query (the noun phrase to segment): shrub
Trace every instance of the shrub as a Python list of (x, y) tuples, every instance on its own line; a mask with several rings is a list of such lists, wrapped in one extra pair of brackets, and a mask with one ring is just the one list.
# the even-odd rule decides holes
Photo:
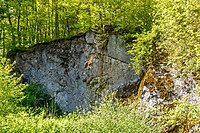
[(24, 90), (24, 98), (21, 103), (22, 103), (23, 106), (30, 110), (32, 111), (30, 112), (38, 113), (42, 111), (45, 111), (48, 116), (48, 114), (57, 115), (61, 115), (62, 113), (60, 109), (56, 103), (54, 98), (53, 98), (48, 94), (45, 91), (43, 85), (37, 84), (33, 82), (31, 82)]
[(138, 113), (138, 109), (127, 107), (129, 106), (123, 106), (117, 103), (113, 107), (113, 103), (109, 102), (106, 102), (95, 108), (91, 111), (86, 113), (71, 113), (66, 116), (59, 117), (48, 117), (44, 118), (44, 114), (33, 115), (22, 112), (16, 115), (10, 114), (4, 117), (0, 117), (0, 126), (1, 124), (0, 131), (10, 133), (25, 132), (47, 132), (52, 133), (67, 132), (65, 133), (77, 132), (81, 133), (96, 132), (102, 133), (107, 132), (121, 132), (148, 133), (159, 132), (159, 126), (150, 124), (152, 123), (152, 119), (151, 115)]
[(11, 64), (9, 60), (5, 58), (0, 57), (0, 115), (6, 114), (9, 113), (13, 113), (19, 111), (20, 107), (19, 104), (20, 102), (23, 98), (23, 94), (22, 90), (26, 87), (24, 84), (20, 84), (21, 77), (16, 77), (16, 74), (11, 74), (12, 72), (12, 68), (14, 64)]

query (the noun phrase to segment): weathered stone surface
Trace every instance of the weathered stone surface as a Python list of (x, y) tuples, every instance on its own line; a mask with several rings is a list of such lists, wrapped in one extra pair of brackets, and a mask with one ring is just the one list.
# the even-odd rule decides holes
[[(124, 45), (123, 41), (119, 36), (114, 35), (110, 36), (110, 37), (108, 41), (108, 47), (107, 45), (108, 52), (108, 56), (110, 56), (119, 60), (123, 62), (129, 63), (130, 61), (130, 57), (126, 54), (128, 54)], [(128, 56), (123, 56), (126, 55)]]
[(43, 84), (49, 94), (53, 97), (55, 97), (56, 101), (63, 111), (64, 112), (68, 112), (75, 111), (77, 107), (86, 108), (97, 99), (102, 95), (108, 94), (114, 91), (120, 91), (120, 97), (127, 97), (131, 95), (135, 91), (137, 82), (138, 82), (139, 78), (135, 73), (129, 66), (129, 57), (126, 53), (126, 49), (123, 45), (123, 41), (117, 35), (113, 35), (109, 37), (108, 42), (105, 49), (100, 49), (94, 32), (89, 31), (85, 34), (81, 36), (74, 37), (68, 40), (58, 40), (53, 42), (35, 45), (31, 50), (24, 52), (18, 52), (15, 57), (16, 61), (16, 67), (22, 75), (24, 73), (24, 81), (30, 82), (31, 80), (39, 84)]
[(159, 66), (153, 66), (148, 69), (146, 74), (143, 80), (143, 84), (142, 88), (140, 88), (141, 93), (140, 97), (141, 101), (146, 102), (149, 106), (154, 107), (156, 107), (164, 104), (168, 104), (176, 100), (185, 101), (191, 104), (196, 105), (200, 104), (200, 98), (198, 95), (198, 85), (192, 77), (190, 76), (184, 79), (176, 76), (178, 72), (174, 70), (169, 68), (162, 68), (162, 64), (157, 65)]

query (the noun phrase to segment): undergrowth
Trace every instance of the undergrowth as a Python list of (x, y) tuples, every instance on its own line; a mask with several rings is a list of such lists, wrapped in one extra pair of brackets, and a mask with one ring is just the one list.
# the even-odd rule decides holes
[(159, 126), (156, 124), (152, 125), (151, 121), (154, 119), (150, 115), (146, 114), (141, 115), (136, 108), (134, 109), (127, 106), (121, 106), (118, 102), (114, 105), (110, 102), (105, 102), (98, 107), (94, 107), (93, 110), (86, 113), (70, 113), (66, 115), (63, 115), (59, 117), (53, 117), (51, 116), (47, 117), (45, 113), (41, 113), (36, 115), (30, 114), (32, 113), (23, 112), (16, 114), (8, 114), (5, 116), (0, 116), (0, 126), (1, 124), (0, 130), (2, 133), (6, 132), (7, 133), (16, 133), (20, 132), (25, 133), (39, 132), (60, 133), (58, 132), (67, 133), (71, 133), (69, 132), (82, 133), (95, 132), (104, 133), (111, 132), (115, 133), (121, 132), (148, 133), (159, 132)]

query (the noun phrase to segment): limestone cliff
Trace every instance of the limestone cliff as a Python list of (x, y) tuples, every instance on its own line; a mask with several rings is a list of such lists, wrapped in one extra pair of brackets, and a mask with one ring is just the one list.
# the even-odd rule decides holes
[(20, 73), (25, 75), (23, 77), (25, 82), (33, 81), (39, 84), (43, 84), (46, 90), (56, 101), (61, 108), (63, 112), (68, 112), (75, 111), (77, 107), (86, 108), (95, 101), (98, 97), (103, 95), (108, 94), (114, 91), (118, 91), (118, 97), (128, 97), (136, 91), (136, 87), (140, 77), (135, 74), (135, 73), (129, 66), (130, 59), (126, 52), (126, 48), (123, 43), (122, 39), (117, 35), (111, 35), (105, 45), (104, 48), (100, 47), (102, 45), (98, 40), (94, 32), (90, 31), (85, 34), (68, 39), (59, 40), (47, 43), (39, 44), (35, 46), (30, 50), (22, 52), (17, 52), (15, 56), (16, 62), (16, 67)]

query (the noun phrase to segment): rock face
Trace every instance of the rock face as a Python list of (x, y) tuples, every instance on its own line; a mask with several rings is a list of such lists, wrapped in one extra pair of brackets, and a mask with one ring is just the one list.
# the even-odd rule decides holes
[(149, 66), (149, 67), (140, 85), (139, 90), (139, 96), (141, 100), (142, 101), (146, 102), (149, 106), (154, 107), (156, 107), (164, 104), (168, 104), (176, 100), (187, 101), (188, 103), (196, 105), (199, 104), (200, 98), (198, 95), (198, 85), (197, 83), (191, 76), (184, 79), (176, 76), (177, 74), (178, 76), (177, 71), (174, 70), (169, 68), (163, 68), (161, 63), (156, 66), (152, 66), (154, 65)]
[(94, 32), (90, 31), (86, 33), (86, 34), (74, 37), (68, 40), (59, 40), (47, 43), (39, 44), (35, 46), (29, 51), (21, 52), (16, 53), (15, 57), (16, 61), (16, 67), (20, 73), (20, 74), (24, 74), (24, 81), (27, 82), (33, 81), (39, 84), (43, 84), (49, 94), (54, 97), (56, 101), (61, 108), (63, 112), (68, 112), (75, 111), (79, 106), (83, 109), (87, 108), (90, 105), (100, 96), (108, 94), (114, 91), (119, 91), (119, 97), (128, 97), (136, 91), (136, 87), (140, 77), (135, 74), (135, 73), (129, 66), (130, 59), (126, 52), (126, 49), (124, 45), (122, 40), (116, 35), (111, 35), (106, 43), (103, 49), (98, 46), (102, 45), (98, 40)]

